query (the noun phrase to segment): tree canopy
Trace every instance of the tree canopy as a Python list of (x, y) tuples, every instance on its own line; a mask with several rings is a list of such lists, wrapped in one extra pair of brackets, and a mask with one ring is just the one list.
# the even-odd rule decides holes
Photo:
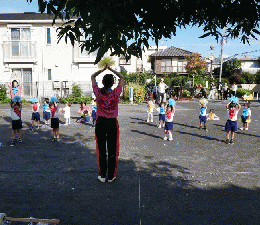
[[(213, 35), (218, 39), (222, 34), (218, 30), (226, 27), (227, 34), (232, 38), (240, 37), (243, 42), (248, 42), (250, 37), (256, 38), (256, 34), (259, 35), (259, 4), (260, 0), (162, 0), (158, 1), (138, 0), (38, 0), (39, 6), (39, 11), (42, 13), (47, 10), (47, 14), (55, 14), (54, 24), (57, 18), (68, 20), (62, 27), (59, 28), (59, 38), (69, 38), (72, 44), (80, 40), (80, 35), (87, 39), (82, 43), (81, 48), (91, 52), (98, 50), (96, 64), (109, 49), (112, 55), (124, 55), (127, 59), (132, 55), (141, 56), (142, 50), (144, 46), (149, 47), (148, 41), (151, 37), (158, 46), (159, 39), (168, 38), (176, 34), (176, 28), (184, 28), (188, 25), (195, 25), (202, 26), (205, 33), (202, 37)], [(31, 3), (34, 0), (26, 0)]]
[(186, 69), (190, 75), (194, 76), (199, 75), (201, 75), (206, 72), (207, 68), (207, 64), (205, 60), (203, 60), (200, 54), (196, 53), (192, 53), (191, 55), (186, 57), (187, 61)]

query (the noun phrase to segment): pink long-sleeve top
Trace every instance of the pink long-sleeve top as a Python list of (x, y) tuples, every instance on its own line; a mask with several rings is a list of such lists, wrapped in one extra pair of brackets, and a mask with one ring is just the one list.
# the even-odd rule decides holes
[(12, 85), (9, 85), (9, 89), (11, 98), (12, 99), (16, 96), (21, 96), (22, 90), (22, 85), (19, 85), (17, 86), (18, 90), (16, 93), (17, 94), (14, 94)]
[(107, 92), (108, 93), (103, 94), (101, 93), (101, 89), (99, 88), (98, 87), (96, 83), (93, 86), (93, 91), (96, 97), (97, 107), (97, 117), (114, 118), (116, 118), (118, 115), (118, 104), (120, 95), (122, 91), (122, 87), (119, 83), (118, 85), (115, 89)]

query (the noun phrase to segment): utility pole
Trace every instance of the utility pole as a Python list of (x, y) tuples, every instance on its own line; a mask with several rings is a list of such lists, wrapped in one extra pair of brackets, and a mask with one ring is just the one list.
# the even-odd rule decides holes
[(225, 30), (225, 28), (223, 28), (223, 30), (221, 42), (221, 63), (220, 67), (219, 82), (221, 83), (222, 70), (223, 62), (223, 56), (224, 48), (223, 50), (224, 44)]
[(211, 52), (211, 56), (209, 57), (211, 62), (211, 67), (210, 72), (212, 80), (213, 78), (213, 71), (212, 71), (214, 56), (214, 47), (215, 49), (214, 45), (211, 45), (210, 48)]

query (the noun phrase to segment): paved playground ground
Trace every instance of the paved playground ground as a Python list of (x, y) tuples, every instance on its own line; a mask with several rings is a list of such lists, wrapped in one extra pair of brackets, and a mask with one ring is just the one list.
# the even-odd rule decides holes
[(100, 183), (97, 179), (97, 167), (96, 163), (94, 129), (90, 124), (76, 124), (78, 105), (72, 105), (72, 124), (68, 126), (60, 125), (61, 139), (57, 144), (51, 141), (51, 131), (48, 127), (33, 132), (29, 131), (31, 112), (30, 105), (23, 105), (22, 119), (24, 127), (22, 133), (23, 143), (10, 148), (11, 130), (11, 121), (9, 115), (9, 105), (0, 105), (0, 153), (1, 157), (0, 172), (0, 189), (1, 197), (0, 206), (1, 212), (13, 217), (57, 218), (61, 220), (61, 224), (150, 224), (259, 224), (260, 206), (260, 169), (259, 165), (260, 139), (260, 103), (254, 101), (251, 106), (252, 114), (252, 120), (248, 131), (240, 131), (236, 133), (234, 146), (225, 144), (225, 133), (222, 129), (226, 121), (225, 101), (209, 102), (208, 109), (214, 108), (216, 115), (220, 117), (220, 121), (209, 121), (208, 126), (209, 133), (198, 129), (198, 102), (177, 102), (173, 133), (173, 142), (164, 141), (163, 129), (157, 129), (158, 116), (157, 112), (154, 123), (146, 123), (146, 105), (119, 105), (120, 141), (120, 152), (118, 178), (112, 183)]

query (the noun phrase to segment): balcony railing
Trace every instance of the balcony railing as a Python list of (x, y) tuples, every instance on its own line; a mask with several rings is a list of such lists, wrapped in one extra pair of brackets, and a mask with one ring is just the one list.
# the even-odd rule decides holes
[(36, 62), (36, 41), (4, 41), (3, 44), (4, 62), (8, 63), (9, 62)]

